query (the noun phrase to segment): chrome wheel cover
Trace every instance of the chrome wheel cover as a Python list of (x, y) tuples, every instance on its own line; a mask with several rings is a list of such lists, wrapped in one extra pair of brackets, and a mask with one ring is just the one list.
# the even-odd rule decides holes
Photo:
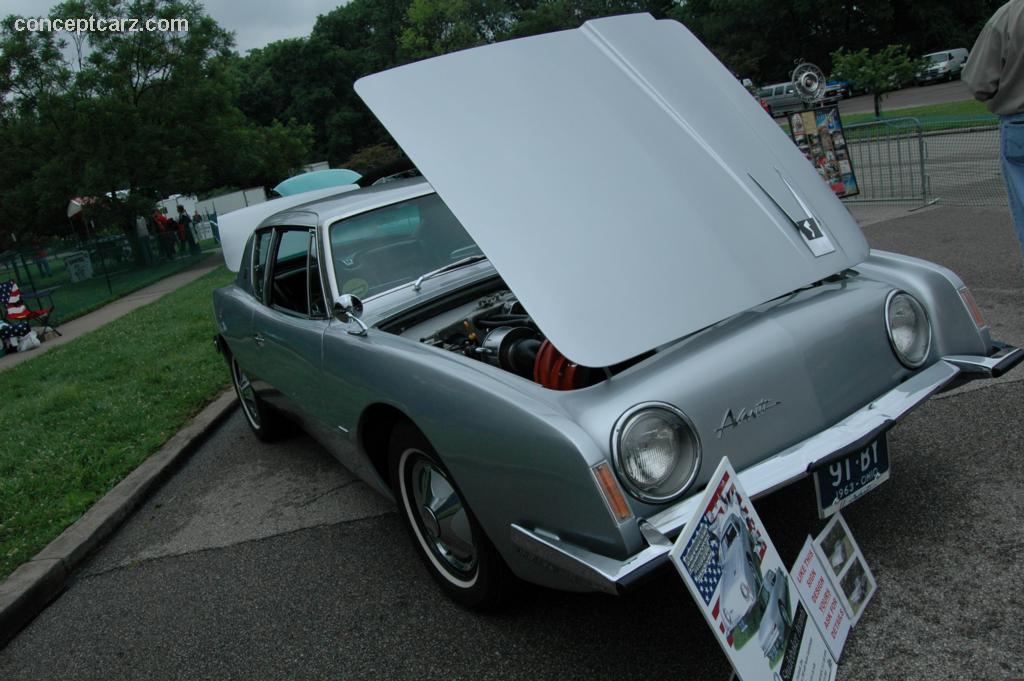
[(417, 537), (431, 562), (448, 581), (463, 588), (470, 588), (477, 580), (478, 555), (465, 503), (443, 470), (419, 450), (410, 449), (403, 452), (399, 465), (402, 502)]
[(234, 358), (232, 358), (232, 375), (234, 380), (236, 391), (239, 397), (243, 411), (250, 424), (253, 428), (258, 430), (261, 426), (257, 401), (255, 391), (250, 380)]

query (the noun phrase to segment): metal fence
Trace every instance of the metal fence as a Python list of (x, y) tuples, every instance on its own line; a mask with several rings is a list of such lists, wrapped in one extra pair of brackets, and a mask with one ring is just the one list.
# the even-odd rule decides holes
[(998, 119), (992, 118), (974, 119), (933, 119), (925, 121), (924, 137), (928, 153), (927, 168), (929, 183), (928, 201), (951, 205), (1007, 207), (1007, 198), (1001, 170)]
[(203, 249), (211, 250), (217, 246), (212, 238), (194, 246), (179, 241), (176, 234), (167, 233), (168, 239), (161, 242), (159, 234), (145, 240), (129, 238), (121, 234), (106, 235), (83, 240), (68, 239), (37, 246), (0, 253), (0, 282), (15, 280), (24, 291), (52, 291), (56, 310), (55, 319), (63, 321), (198, 263), (204, 256)]
[(925, 204), (927, 197), (926, 150), (920, 122), (913, 118), (898, 118), (844, 126), (847, 149), (860, 191), (858, 195), (847, 200), (850, 202), (908, 202)]
[(1006, 197), (1000, 168), (998, 119), (986, 117), (969, 119), (933, 118), (895, 118), (848, 125), (844, 127), (848, 150), (861, 192), (858, 196), (846, 200), (850, 202), (886, 202), (925, 205), (933, 203), (966, 206), (1006, 206)]

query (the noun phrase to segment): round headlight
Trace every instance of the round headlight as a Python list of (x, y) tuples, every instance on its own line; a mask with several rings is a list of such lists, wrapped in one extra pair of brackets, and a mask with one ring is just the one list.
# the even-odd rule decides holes
[(693, 482), (698, 470), (700, 458), (700, 445), (695, 432), (688, 419), (677, 408), (661, 403), (649, 403), (634, 407), (621, 416), (612, 434), (613, 457), (617, 472), (627, 490), (635, 497), (648, 502), (663, 502), (678, 496)]
[(923, 306), (910, 294), (900, 291), (894, 291), (889, 294), (886, 304), (886, 324), (891, 344), (898, 359), (908, 368), (919, 368), (927, 358), (931, 342), (931, 329), (927, 314)]

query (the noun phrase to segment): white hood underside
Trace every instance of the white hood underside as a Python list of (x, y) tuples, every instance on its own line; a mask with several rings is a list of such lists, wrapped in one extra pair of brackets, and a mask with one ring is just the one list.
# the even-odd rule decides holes
[(360, 79), (354, 87), (461, 221), (552, 343), (571, 360), (587, 366), (611, 366), (861, 262), (869, 248), (854, 220), (797, 148), (712, 54), (682, 25), (643, 14), (588, 21), (582, 28), (486, 46), (419, 62)]

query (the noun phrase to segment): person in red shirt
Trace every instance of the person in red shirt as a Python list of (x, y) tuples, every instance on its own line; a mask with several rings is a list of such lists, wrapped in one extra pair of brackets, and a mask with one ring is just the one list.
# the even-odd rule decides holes
[(158, 211), (153, 213), (153, 219), (159, 233), (159, 240), (161, 251), (165, 259), (173, 259), (174, 255), (175, 226), (173, 222), (160, 212)]

